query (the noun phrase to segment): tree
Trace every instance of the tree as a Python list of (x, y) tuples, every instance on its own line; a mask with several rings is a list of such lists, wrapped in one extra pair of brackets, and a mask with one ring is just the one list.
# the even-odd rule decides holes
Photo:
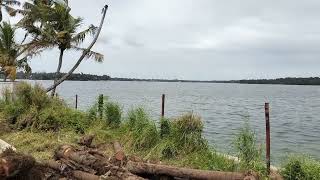
[(16, 76), (16, 72), (17, 68), (19, 68), (23, 69), (27, 73), (31, 72), (31, 69), (27, 61), (27, 56), (19, 60), (17, 60), (17, 55), (19, 52), (20, 47), (19, 46), (15, 41), (15, 31), (16, 29), (12, 27), (9, 23), (5, 22), (3, 22), (0, 26), (0, 70), (4, 75), (4, 80), (5, 82), (7, 78), (9, 78), (13, 81), (15, 80)]
[(55, 88), (68, 78), (78, 67), (81, 63), (85, 57), (89, 57), (91, 56), (90, 52), (92, 48), (97, 41), (103, 26), (106, 14), (108, 7), (108, 5), (105, 5), (103, 9), (102, 16), (102, 17), (101, 21), (94, 38), (93, 40), (87, 48), (82, 51), (82, 55), (79, 58), (76, 63), (70, 70), (70, 71), (58, 80), (51, 86), (47, 88), (47, 92), (49, 92)]
[(17, 11), (13, 8), (11, 7), (15, 5), (16, 5), (20, 6), (20, 2), (16, 0), (0, 0), (0, 22), (2, 21), (3, 17), (2, 12), (2, 8), (3, 8), (7, 11), (10, 16), (15, 16)]
[[(60, 72), (62, 65), (63, 61), (63, 57), (66, 50), (86, 51), (87, 50), (78, 46), (86, 39), (88, 34), (94, 35), (98, 28), (92, 25), (86, 29), (79, 32), (77, 31), (81, 26), (82, 22), (82, 18), (74, 18), (70, 13), (71, 9), (67, 5), (67, 3), (62, 3), (54, 2), (51, 4), (34, 4), (28, 8), (30, 13), (25, 13), (25, 17), (20, 21), (20, 25), (26, 29), (33, 36), (33, 40), (29, 43), (24, 46), (29, 47), (29, 51), (36, 51), (42, 49), (52, 48), (57, 47), (60, 53), (59, 57), (58, 66), (56, 72), (55, 84), (60, 77)], [(98, 62), (103, 62), (103, 55), (99, 53), (89, 50), (86, 54), (86, 58), (90, 58), (92, 57)], [(56, 87), (52, 89), (52, 97), (55, 93)], [(33, 12), (36, 10), (37, 15), (35, 16)], [(42, 24), (37, 27), (36, 24)]]

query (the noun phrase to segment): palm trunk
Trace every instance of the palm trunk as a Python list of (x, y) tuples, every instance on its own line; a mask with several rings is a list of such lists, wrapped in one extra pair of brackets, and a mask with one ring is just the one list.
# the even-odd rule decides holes
[[(64, 49), (60, 49), (59, 63), (57, 69), (56, 73), (55, 74), (54, 85), (60, 77), (60, 73), (62, 65), (63, 59)], [(56, 88), (55, 86), (52, 90), (51, 95), (53, 97), (55, 96)]]
[(49, 92), (55, 88), (63, 82), (76, 70), (88, 53), (92, 48), (98, 39), (99, 36), (102, 29), (102, 27), (104, 23), (104, 21), (108, 7), (106, 4), (103, 10), (103, 14), (98, 30), (96, 35), (90, 45), (85, 49), (80, 57), (76, 63), (68, 73), (63, 76), (63, 77), (58, 80), (51, 86), (46, 89), (47, 92)]
[(0, 5), (0, 22), (2, 22), (3, 18), (1, 7), (2, 8)]

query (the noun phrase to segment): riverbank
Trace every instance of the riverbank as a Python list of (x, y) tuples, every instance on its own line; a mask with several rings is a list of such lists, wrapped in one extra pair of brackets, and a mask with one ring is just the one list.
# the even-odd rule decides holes
[[(240, 163), (229, 159), (215, 151), (215, 149), (208, 146), (206, 139), (202, 136), (203, 126), (201, 118), (194, 114), (186, 114), (173, 119), (161, 119), (159, 125), (155, 123), (142, 108), (132, 109), (126, 115), (122, 110), (118, 104), (110, 101), (100, 96), (97, 102), (88, 112), (78, 111), (68, 107), (61, 99), (48, 97), (39, 86), (32, 87), (24, 83), (15, 90), (14, 95), (8, 93), (4, 94), (3, 98), (0, 102), (0, 113), (2, 118), (2, 122), (8, 127), (1, 131), (0, 138), (10, 143), (16, 147), (18, 151), (25, 153), (32, 154), (37, 160), (41, 161), (52, 158), (53, 152), (59, 145), (66, 144), (76, 144), (80, 136), (93, 134), (96, 136), (95, 141), (96, 144), (108, 144), (115, 141), (119, 141), (124, 147), (126, 154), (136, 156), (146, 161), (205, 170), (226, 171), (239, 172), (254, 171), (259, 173), (261, 177), (265, 176), (265, 168), (261, 152), (259, 148), (254, 135), (250, 129), (246, 128), (240, 130), (236, 140), (235, 147), (238, 157), (243, 160)], [(313, 173), (307, 172), (308, 176)]]

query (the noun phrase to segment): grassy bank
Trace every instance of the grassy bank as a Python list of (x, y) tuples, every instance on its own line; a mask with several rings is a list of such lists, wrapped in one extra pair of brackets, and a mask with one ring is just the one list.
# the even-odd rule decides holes
[[(252, 170), (258, 172), (263, 178), (266, 172), (262, 156), (262, 152), (258, 147), (255, 135), (248, 125), (239, 130), (239, 134), (235, 138), (233, 149), (241, 160), (241, 163), (235, 162), (216, 152), (215, 149), (209, 146), (207, 140), (202, 136), (203, 124), (199, 116), (191, 113), (186, 114), (174, 119), (160, 119), (158, 122), (151, 118), (144, 109), (140, 108), (133, 109), (125, 113), (122, 109), (119, 104), (110, 101), (102, 96), (98, 97), (97, 102), (86, 112), (78, 111), (68, 107), (61, 99), (48, 97), (41, 87), (37, 86), (32, 87), (23, 83), (16, 88), (13, 93), (7, 91), (3, 93), (3, 97), (0, 101), (0, 121), (1, 125), (0, 134), (0, 138), (15, 146), (19, 151), (33, 155), (39, 161), (45, 160), (51, 158), (55, 149), (62, 144), (72, 144), (76, 145), (78, 139), (85, 134), (95, 134), (95, 143), (105, 147), (106, 154), (109, 151), (108, 144), (116, 140), (122, 143), (127, 154), (136, 156), (147, 161), (200, 169), (224, 171), (239, 171), (246, 172)], [(296, 168), (296, 161), (290, 161), (284, 164), (283, 175), (289, 179), (293, 177), (318, 177), (320, 166), (318, 162), (312, 161), (315, 164), (309, 165), (311, 161), (303, 159), (306, 161), (299, 160), (301, 173), (297, 176), (291, 168)]]

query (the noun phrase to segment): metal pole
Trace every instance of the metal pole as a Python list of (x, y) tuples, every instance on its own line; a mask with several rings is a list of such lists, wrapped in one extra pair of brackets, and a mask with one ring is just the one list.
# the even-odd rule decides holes
[(270, 127), (269, 110), (269, 103), (265, 103), (265, 112), (266, 128), (266, 158), (267, 172), (269, 176), (270, 173)]
[(162, 106), (161, 117), (164, 117), (164, 113), (165, 103), (165, 94), (162, 94)]
[(78, 95), (76, 93), (76, 96), (75, 109), (79, 108), (78, 107)]

